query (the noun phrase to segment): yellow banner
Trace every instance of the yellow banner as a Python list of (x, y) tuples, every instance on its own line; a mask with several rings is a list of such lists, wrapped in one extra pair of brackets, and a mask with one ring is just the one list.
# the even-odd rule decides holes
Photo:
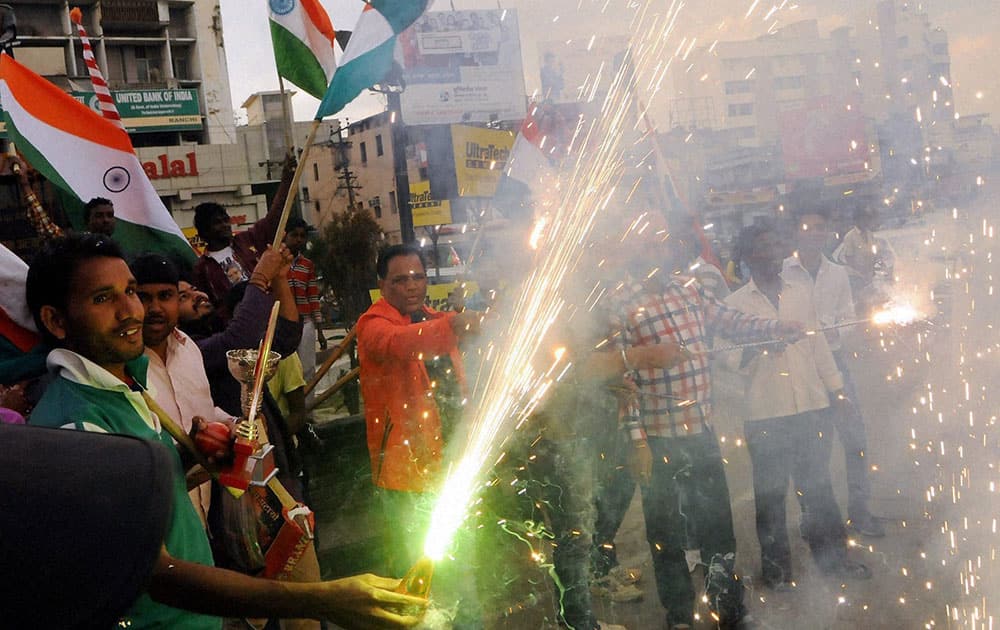
[(506, 167), (515, 138), (511, 132), (461, 125), (452, 125), (451, 129), (456, 171), (458, 193), (460, 197), (491, 197), (495, 194), (497, 186)]
[(410, 184), (410, 204), (412, 208), (413, 226), (417, 227), (449, 224), (453, 222), (449, 200), (435, 200), (431, 198), (430, 181), (424, 181)]

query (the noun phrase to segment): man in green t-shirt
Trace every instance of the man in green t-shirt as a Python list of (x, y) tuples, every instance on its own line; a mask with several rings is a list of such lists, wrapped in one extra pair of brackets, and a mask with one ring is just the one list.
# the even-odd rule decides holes
[(393, 592), (400, 582), (368, 575), (327, 582), (303, 583), (280, 583), (213, 568), (207, 537), (187, 496), (186, 467), (169, 437), (143, 399), (148, 361), (143, 355), (143, 308), (136, 292), (136, 283), (116, 243), (100, 235), (84, 234), (53, 240), (38, 254), (27, 275), (26, 300), (39, 329), (53, 348), (47, 362), (55, 377), (29, 419), (35, 425), (130, 435), (163, 443), (170, 449), (174, 469), (173, 512), (157, 565), (146, 591), (126, 614), (128, 627), (219, 628), (222, 620), (213, 616), (252, 617), (328, 618), (344, 626), (407, 626), (415, 624), (426, 601)]

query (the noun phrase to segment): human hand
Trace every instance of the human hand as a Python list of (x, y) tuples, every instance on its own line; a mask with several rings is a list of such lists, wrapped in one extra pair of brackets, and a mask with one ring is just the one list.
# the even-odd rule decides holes
[(648, 345), (631, 347), (627, 351), (632, 366), (637, 369), (649, 369), (653, 368), (668, 369), (682, 362), (691, 358), (690, 353), (678, 343), (669, 341)]
[(644, 440), (637, 440), (632, 442), (632, 447), (629, 452), (627, 458), (627, 467), (633, 479), (643, 487), (648, 486), (651, 480), (652, 472), (652, 454), (647, 442)]
[(781, 338), (782, 342), (786, 344), (796, 343), (806, 335), (806, 328), (801, 322), (779, 321), (774, 333)]
[(255, 267), (251, 276), (251, 280), (260, 273), (260, 279), (265, 284), (265, 288), (271, 284), (280, 275), (283, 267), (290, 263), (290, 259), (286, 260), (290, 253), (287, 249), (283, 244), (276, 250), (270, 246), (262, 253)]
[(364, 574), (320, 583), (321, 592), (323, 616), (344, 627), (355, 628), (396, 628), (411, 627), (419, 623), (424, 613), (428, 602), (424, 599), (396, 592), (401, 580), (385, 578), (369, 574)]
[(195, 416), (192, 420), (192, 427), (190, 435), (200, 453), (205, 456), (209, 463), (213, 464), (231, 459), (234, 427), (234, 422), (217, 421), (209, 422), (199, 416)]
[(30, 182), (28, 176), (28, 170), (27, 165), (18, 155), (11, 155), (7, 154), (7, 160), (10, 171), (13, 175), (17, 176), (20, 184), (24, 187), (29, 186)]
[(477, 311), (467, 310), (455, 315), (451, 320), (451, 325), (452, 329), (457, 336), (472, 335), (480, 333), (480, 325), (483, 315)]

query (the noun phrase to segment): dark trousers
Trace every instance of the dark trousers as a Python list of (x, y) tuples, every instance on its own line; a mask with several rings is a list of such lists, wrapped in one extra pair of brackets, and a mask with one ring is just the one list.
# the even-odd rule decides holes
[(819, 413), (808, 412), (797, 415), (745, 422), (745, 432), (753, 470), (757, 533), (760, 544), (763, 579), (773, 582), (790, 581), (792, 575), (791, 555), (787, 530), (786, 501), (790, 477), (803, 507), (803, 532), (815, 559), (822, 569), (833, 567), (846, 557), (846, 535), (832, 489), (828, 465), (830, 448), (831, 429), (829, 420)]
[(848, 517), (853, 521), (867, 516), (871, 489), (868, 473), (869, 463), (867, 457), (867, 438), (864, 418), (861, 414), (855, 386), (842, 352), (837, 351), (833, 354), (844, 381), (844, 391), (853, 404), (849, 405), (844, 408), (830, 407), (829, 412), (845, 454), (845, 464), (848, 492)]
[(570, 628), (577, 630), (592, 630), (598, 627), (592, 608), (590, 584), (592, 534), (595, 520), (593, 463), (598, 456), (592, 441), (585, 436), (572, 439), (544, 440), (535, 447), (534, 452), (537, 456), (530, 468), (533, 484), (537, 488), (531, 492), (537, 504), (542, 506), (555, 538), (553, 563), (558, 582), (556, 586), (560, 619)]
[(702, 562), (709, 563), (713, 558), (735, 552), (736, 544), (733, 528), (729, 494), (720, 449), (714, 433), (707, 431), (700, 434), (671, 438), (648, 438), (653, 460), (651, 485), (642, 489), (644, 517), (657, 585), (658, 596), (671, 624), (693, 622), (695, 592), (685, 554), (686, 549), (700, 549)]
[(609, 432), (607, 439), (600, 444), (597, 476), (597, 490), (595, 494), (596, 520), (594, 528), (594, 542), (593, 563), (595, 577), (603, 577), (614, 567), (618, 566), (618, 562), (614, 540), (627, 512), (635, 493), (636, 483), (626, 466), (628, 448), (632, 448), (627, 437), (620, 432)]

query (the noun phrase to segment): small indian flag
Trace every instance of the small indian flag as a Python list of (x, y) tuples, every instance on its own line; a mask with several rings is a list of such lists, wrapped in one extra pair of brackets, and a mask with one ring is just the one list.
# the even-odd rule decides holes
[(103, 197), (114, 203), (116, 222), (114, 238), (129, 253), (153, 252), (178, 255), (193, 263), (195, 254), (148, 179), (125, 131), (5, 54), (0, 54), (0, 101), (9, 136), (31, 165), (48, 180), (81, 205), (92, 198)]
[(269, 21), (276, 62), (279, 75), (287, 79), (306, 92), (318, 99), (322, 98), (337, 67), (335, 56), (336, 33), (327, 13), (318, 0), (269, 0)]
[(409, 27), (426, 10), (429, 0), (371, 0), (362, 12), (315, 117), (317, 120), (336, 114), (352, 101), (364, 90), (384, 80), (391, 69), (397, 36)]

